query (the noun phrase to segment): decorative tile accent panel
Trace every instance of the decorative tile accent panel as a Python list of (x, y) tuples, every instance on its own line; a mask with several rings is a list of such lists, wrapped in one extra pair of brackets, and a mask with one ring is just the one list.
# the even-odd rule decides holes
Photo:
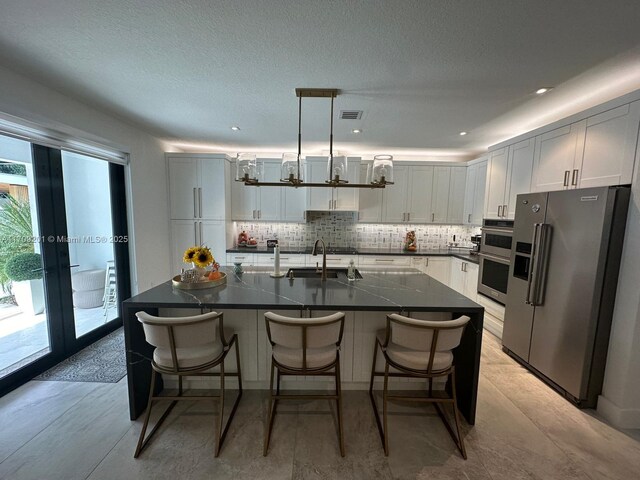
[(401, 224), (367, 224), (357, 222), (356, 214), (351, 212), (307, 212), (307, 223), (252, 222), (234, 222), (236, 230), (234, 238), (243, 230), (257, 239), (260, 245), (266, 245), (267, 239), (278, 239), (281, 246), (285, 248), (302, 248), (311, 246), (316, 238), (323, 238), (326, 243), (334, 247), (375, 248), (402, 248), (405, 235), (410, 230), (415, 231), (419, 248), (423, 249), (444, 247), (456, 237), (456, 242), (469, 244), (471, 236), (481, 233), (479, 227), (459, 225), (423, 225)]

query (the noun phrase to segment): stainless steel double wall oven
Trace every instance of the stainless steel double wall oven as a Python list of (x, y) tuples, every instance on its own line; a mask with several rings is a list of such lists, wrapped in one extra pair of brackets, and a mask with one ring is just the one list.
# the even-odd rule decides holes
[(484, 219), (481, 238), (478, 286), (478, 292), (502, 304), (506, 303), (511, 251), (513, 239), (513, 221), (500, 219)]

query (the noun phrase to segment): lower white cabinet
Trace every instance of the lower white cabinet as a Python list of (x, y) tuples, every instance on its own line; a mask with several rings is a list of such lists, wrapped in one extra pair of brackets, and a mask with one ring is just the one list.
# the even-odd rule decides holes
[(450, 266), (451, 258), (444, 256), (439, 257), (435, 256), (426, 257), (425, 272), (428, 275), (446, 285), (449, 285), (450, 279)]
[(255, 255), (252, 253), (227, 253), (227, 265), (232, 265), (235, 263), (240, 263), (245, 266), (251, 266), (255, 265)]
[(364, 255), (359, 257), (359, 266), (369, 266), (388, 267), (392, 266), (397, 267), (411, 267), (411, 256), (380, 256)]
[(215, 259), (219, 263), (226, 264), (226, 233), (225, 222), (221, 221), (205, 220), (200, 221), (188, 220), (171, 220), (171, 244), (172, 248), (171, 267), (172, 274), (176, 275), (180, 272), (182, 268), (190, 268), (191, 266), (184, 263), (182, 260), (184, 252), (187, 248), (197, 245), (203, 245), (210, 248)]
[(478, 265), (458, 258), (451, 258), (450, 271), (450, 278), (449, 287), (466, 296), (476, 302), (477, 297)]
[[(305, 254), (280, 254), (280, 267), (304, 266), (306, 262), (305, 261)], [(275, 260), (275, 256), (272, 254), (255, 254), (256, 260), (256, 265), (270, 266), (274, 265)]]

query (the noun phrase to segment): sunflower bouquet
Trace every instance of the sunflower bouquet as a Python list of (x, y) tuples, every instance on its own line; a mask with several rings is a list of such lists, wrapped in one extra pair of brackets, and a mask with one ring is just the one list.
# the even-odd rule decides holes
[(216, 265), (215, 260), (209, 248), (205, 246), (193, 246), (184, 251), (183, 260), (186, 263), (191, 263), (195, 267), (205, 268), (210, 265)]

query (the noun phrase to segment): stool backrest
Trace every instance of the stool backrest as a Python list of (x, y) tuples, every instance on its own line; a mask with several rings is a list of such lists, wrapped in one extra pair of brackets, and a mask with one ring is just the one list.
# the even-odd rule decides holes
[(328, 316), (312, 318), (296, 318), (279, 315), (268, 311), (265, 315), (266, 328), (269, 340), (272, 346), (277, 345), (293, 349), (301, 349), (303, 358), (303, 369), (307, 369), (306, 358), (308, 349), (326, 347), (330, 345), (339, 346), (342, 340), (345, 314), (340, 312)]
[(142, 324), (147, 342), (157, 348), (170, 351), (172, 356), (174, 368), (177, 372), (179, 357), (176, 350), (219, 343), (227, 347), (227, 341), (224, 336), (223, 327), (223, 314), (218, 312), (212, 312), (194, 316), (182, 317), (158, 317), (150, 315), (145, 312), (139, 312), (135, 314)]
[(412, 350), (430, 352), (429, 367), (430, 372), (435, 353), (450, 351), (457, 347), (460, 343), (462, 335), (470, 317), (462, 316), (456, 319), (444, 321), (423, 320), (406, 317), (398, 314), (387, 315), (387, 322), (385, 346), (390, 342)]

